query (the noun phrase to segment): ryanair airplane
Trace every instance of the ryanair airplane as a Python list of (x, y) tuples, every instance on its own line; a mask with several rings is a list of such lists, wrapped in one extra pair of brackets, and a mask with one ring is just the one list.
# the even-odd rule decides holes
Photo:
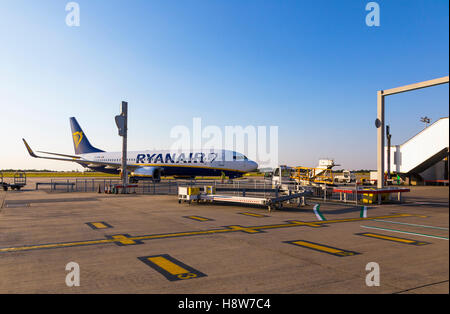
[[(231, 178), (236, 178), (241, 176), (246, 173), (257, 169), (258, 165), (256, 162), (250, 160), (242, 154), (233, 151), (225, 150), (212, 150), (195, 150), (184, 152), (175, 152), (167, 150), (153, 151), (148, 150), (127, 152), (127, 169), (130, 174), (130, 182), (136, 182), (140, 180), (147, 180), (160, 181), (161, 175), (166, 176), (172, 176), (176, 178), (194, 178), (197, 176), (221, 176), (222, 173)], [(71, 155), (39, 151), (42, 153), (60, 157), (48, 157), (36, 155), (26, 141), (23, 139), (25, 145), (30, 155), (35, 158), (40, 158), (64, 161), (76, 162), (86, 168), (105, 173), (120, 174), (122, 162), (122, 152), (106, 152), (97, 148), (93, 147), (79, 125), (76, 119), (73, 117), (70, 119), (75, 155)]]

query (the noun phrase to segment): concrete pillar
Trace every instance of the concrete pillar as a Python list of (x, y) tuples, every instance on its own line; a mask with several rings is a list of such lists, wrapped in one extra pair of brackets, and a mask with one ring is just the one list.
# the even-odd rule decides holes
[(385, 129), (385, 124), (384, 120), (385, 112), (384, 103), (385, 99), (384, 98), (383, 91), (378, 91), (377, 96), (377, 118), (376, 122), (377, 132), (377, 188), (384, 188), (384, 163)]

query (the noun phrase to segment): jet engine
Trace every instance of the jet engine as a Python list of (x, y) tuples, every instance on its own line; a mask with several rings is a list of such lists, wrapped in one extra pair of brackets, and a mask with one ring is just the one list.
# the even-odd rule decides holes
[(137, 182), (139, 180), (148, 180), (150, 179), (156, 182), (159, 182), (161, 178), (162, 169), (158, 167), (141, 167), (134, 170), (131, 174), (131, 180), (129, 181), (133, 181)]

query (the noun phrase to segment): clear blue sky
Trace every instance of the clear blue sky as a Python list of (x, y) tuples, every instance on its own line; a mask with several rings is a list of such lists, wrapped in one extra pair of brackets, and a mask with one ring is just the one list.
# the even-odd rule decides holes
[[(376, 91), (449, 75), (449, 2), (442, 0), (378, 0), (381, 10), (381, 26), (369, 28), (365, 23), (367, 1), (235, 0), (150, 1), (80, 0), (80, 28), (65, 25), (67, 0), (40, 1), (0, 0), (0, 124), (2, 131), (0, 154), (0, 168), (75, 169), (75, 165), (34, 159), (27, 155), (20, 138), (25, 137), (34, 149), (67, 153), (73, 153), (68, 117), (76, 116), (92, 144), (106, 150), (120, 151), (121, 143), (114, 121), (122, 100), (129, 101), (129, 149), (167, 148), (170, 142), (169, 131), (175, 125), (192, 126), (192, 117), (201, 117), (204, 125), (278, 125), (280, 138), (279, 149), (280, 162), (295, 165), (314, 166), (320, 157), (331, 157), (348, 169), (376, 168)], [(400, 144), (422, 128), (419, 117), (426, 115), (435, 120), (448, 114), (448, 84), (388, 98), (386, 117), (393, 134), (393, 144)]]

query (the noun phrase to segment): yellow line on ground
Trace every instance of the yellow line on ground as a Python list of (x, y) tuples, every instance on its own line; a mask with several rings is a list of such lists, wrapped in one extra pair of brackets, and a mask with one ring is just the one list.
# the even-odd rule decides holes
[(165, 234), (153, 235), (141, 236), (129, 237), (130, 240), (146, 240), (162, 238), (175, 237), (179, 237), (195, 235), (210, 234), (228, 232), (236, 231), (232, 229), (215, 229), (213, 230), (198, 231), (186, 232), (177, 233)]
[(394, 237), (381, 235), (370, 233), (363, 233), (362, 235), (369, 237), (382, 239), (387, 240), (404, 243), (415, 243), (418, 241), (406, 239)]
[(256, 230), (263, 229), (270, 229), (281, 228), (292, 227), (301, 226), (298, 224), (293, 224), (289, 223), (291, 224), (277, 224), (273, 225), (255, 226), (249, 227), (247, 228), (258, 229)]
[(189, 273), (189, 271), (172, 262), (167, 259), (163, 257), (159, 256), (160, 257), (152, 257), (148, 258), (149, 261), (157, 265), (173, 275), (177, 275), (182, 274)]
[(100, 222), (94, 222), (91, 224), (97, 228), (97, 229), (101, 229), (108, 228), (106, 225)]
[(110, 243), (139, 240), (146, 240), (189, 236), (231, 232), (256, 230), (282, 228), (303, 226), (336, 223), (360, 221), (376, 219), (396, 218), (413, 216), (409, 214), (398, 214), (394, 215), (382, 216), (366, 218), (358, 218), (330, 220), (326, 221), (302, 222), (300, 221), (291, 223), (259, 226), (234, 226), (223, 229), (215, 229), (199, 231), (193, 231), (173, 233), (125, 237), (125, 236), (118, 238), (72, 242), (49, 244), (36, 245), (5, 248), (0, 248), (0, 253), (21, 251), (37, 249), (62, 248), (64, 247), (89, 245)]
[(244, 212), (246, 213), (241, 213), (239, 214), (255, 217), (259, 217), (257, 218), (261, 217), (265, 217), (265, 215), (250, 213)]
[(13, 248), (0, 248), (0, 253), (3, 252), (7, 252), (20, 251), (38, 249), (59, 248), (73, 246), (77, 246), (90, 245), (97, 244), (112, 243), (117, 241), (118, 240), (110, 239), (107, 239), (103, 240), (94, 240), (78, 242), (56, 243), (58, 244), (45, 244), (39, 245), (25, 246)]
[[(375, 217), (359, 218), (354, 218), (342, 219), (334, 220), (318, 221), (313, 223), (318, 224), (338, 223), (345, 222), (360, 221), (367, 220), (380, 219), (391, 218), (410, 217), (414, 215), (406, 214), (398, 214), (396, 215), (391, 215)], [(379, 218), (379, 217), (383, 217), (384, 218)]]
[(204, 221), (210, 220), (207, 218), (205, 218), (197, 216), (189, 216), (187, 217), (195, 220)]
[(304, 247), (311, 248), (317, 250), (322, 251), (333, 254), (345, 252), (343, 250), (332, 248), (325, 246), (311, 243), (303, 241), (295, 241), (291, 243), (293, 244)]

